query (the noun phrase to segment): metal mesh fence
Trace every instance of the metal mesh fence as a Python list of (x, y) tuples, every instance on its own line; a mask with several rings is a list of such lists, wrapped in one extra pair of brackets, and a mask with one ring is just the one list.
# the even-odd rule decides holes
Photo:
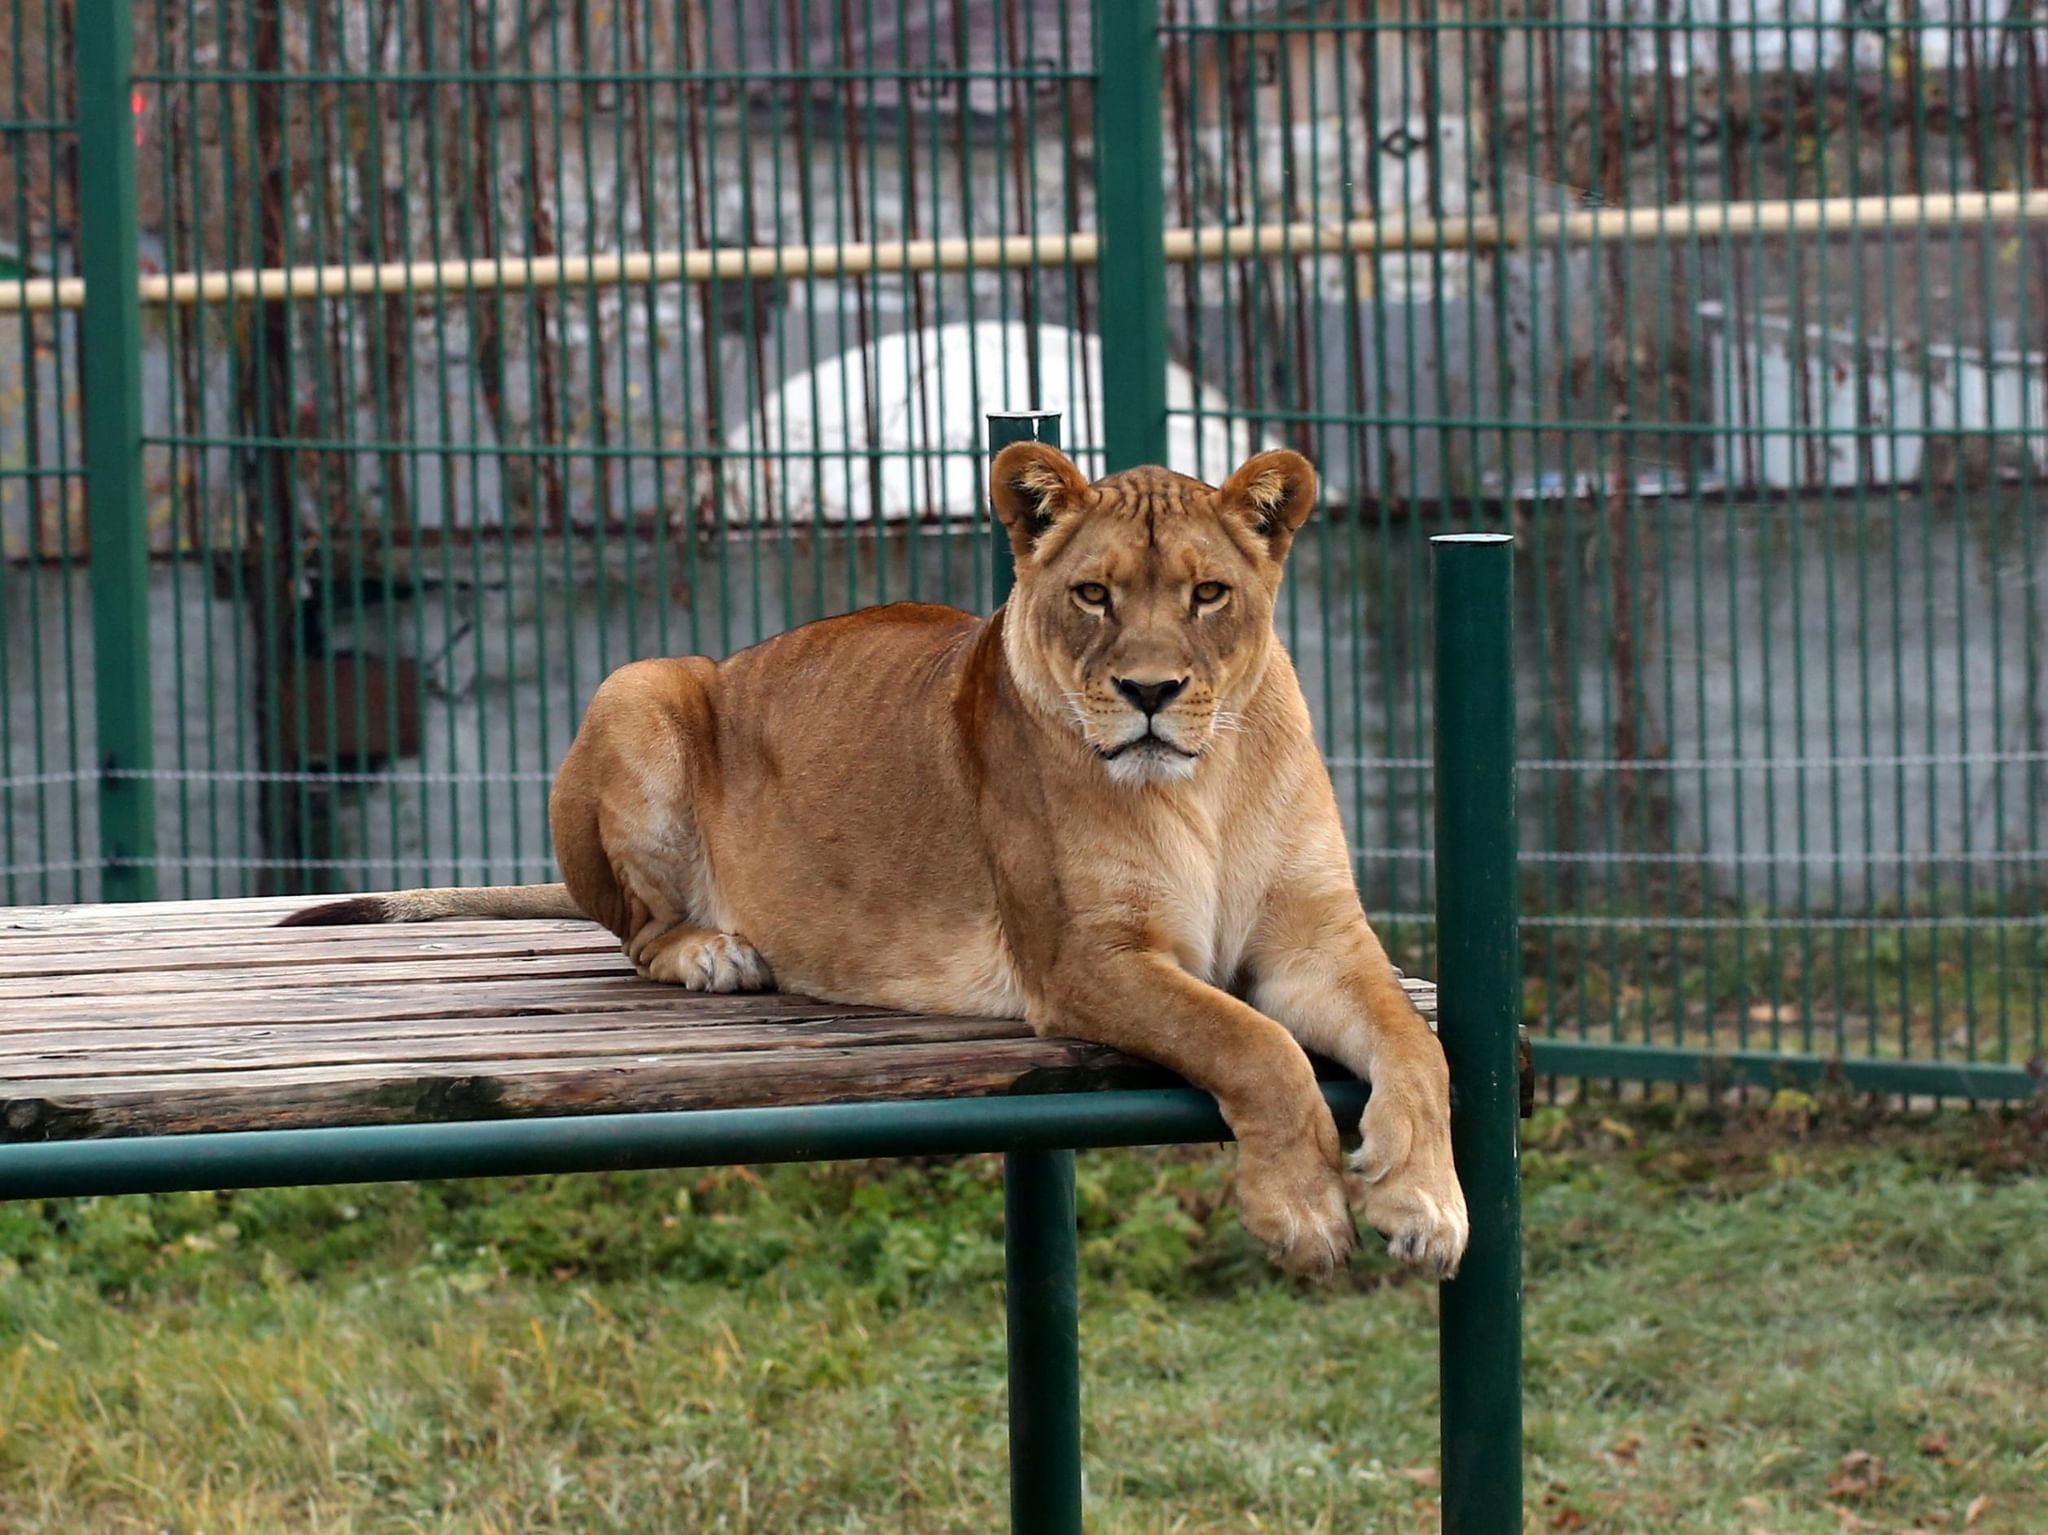
[[(1145, 450), (1212, 481), (1257, 446), (1299, 446), (1322, 468), (1326, 507), (1298, 546), (1280, 627), (1301, 669), (1356, 846), (1368, 908), (1407, 964), (1429, 966), (1427, 532), (1456, 525), (1518, 532), (1526, 962), (1532, 1016), (1559, 1037), (2018, 1063), (2048, 1054), (2048, 748), (2042, 482), (2048, 440), (2048, 39), (2022, 0), (1560, 0), (1454, 5), (1154, 0), (1108, 26), (1088, 0), (318, 1), (150, 0), (132, 7), (133, 51), (95, 61), (112, 0), (22, 0), (1, 62), (0, 537), (5, 537), (4, 898), (21, 902), (112, 894), (103, 865), (179, 896), (549, 877), (546, 783), (598, 678), (635, 655), (729, 651), (806, 618), (903, 597), (986, 605), (983, 412), (1054, 408), (1091, 472)], [(113, 672), (154, 751), (132, 762), (97, 749), (78, 378), (117, 365), (140, 376), (149, 670)], [(105, 357), (80, 271), (74, 58), (125, 85), (136, 154), (128, 209), (141, 264), (136, 355)], [(147, 784), (155, 850), (111, 865), (98, 816), (106, 782)]]

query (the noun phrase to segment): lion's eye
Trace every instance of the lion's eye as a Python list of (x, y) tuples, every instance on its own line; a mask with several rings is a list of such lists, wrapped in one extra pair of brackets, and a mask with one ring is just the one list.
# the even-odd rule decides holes
[(1111, 597), (1107, 587), (1100, 583), (1087, 582), (1076, 585), (1073, 589), (1074, 596), (1084, 605), (1091, 607), (1106, 607)]
[(1229, 589), (1222, 582), (1206, 581), (1195, 585), (1193, 592), (1194, 602), (1197, 607), (1212, 606), (1222, 601)]

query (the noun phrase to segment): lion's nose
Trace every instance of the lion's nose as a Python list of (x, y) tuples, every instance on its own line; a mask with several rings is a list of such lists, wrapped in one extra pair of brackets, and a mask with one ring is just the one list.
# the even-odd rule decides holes
[(1115, 678), (1115, 686), (1122, 696), (1148, 716), (1155, 715), (1163, 709), (1186, 688), (1188, 679), (1184, 678), (1149, 682), (1141, 682), (1127, 678)]

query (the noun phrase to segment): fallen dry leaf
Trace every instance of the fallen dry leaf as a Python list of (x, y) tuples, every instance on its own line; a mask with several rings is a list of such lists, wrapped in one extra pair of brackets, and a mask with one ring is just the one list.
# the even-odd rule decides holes
[(1835, 1473), (1828, 1478), (1827, 1486), (1830, 1493), (1843, 1500), (1851, 1500), (1865, 1496), (1883, 1485), (1885, 1478), (1882, 1459), (1858, 1448), (1843, 1456)]
[(1399, 1469), (1397, 1475), (1419, 1485), (1434, 1487), (1440, 1485), (1440, 1470), (1435, 1467), (1411, 1467)]
[(1643, 1442), (1639, 1435), (1631, 1433), (1624, 1436), (1609, 1448), (1608, 1454), (1617, 1461), (1626, 1464), (1634, 1464)]
[(1920, 1454), (1932, 1458), (1946, 1457), (1950, 1453), (1951, 1443), (1946, 1431), (1937, 1430), (1921, 1437), (1916, 1445)]
[(1847, 1507), (1837, 1504), (1829, 1504), (1830, 1510), (1835, 1516), (1841, 1529), (1845, 1531), (1866, 1531), (1878, 1529), (1878, 1525), (1872, 1521), (1862, 1518)]
[(1964, 1516), (1964, 1528), (1968, 1529), (1976, 1527), (1983, 1515), (1990, 1507), (1992, 1500), (1989, 1494), (1980, 1494), (1969, 1503)]
[(1584, 1529), (1588, 1522), (1585, 1516), (1573, 1507), (1566, 1505), (1550, 1520), (1550, 1529), (1569, 1532)]

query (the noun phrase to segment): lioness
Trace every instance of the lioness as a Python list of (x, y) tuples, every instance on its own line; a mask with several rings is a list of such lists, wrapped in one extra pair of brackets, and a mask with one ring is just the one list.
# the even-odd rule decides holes
[[(305, 923), (585, 914), (611, 929), (642, 976), (708, 992), (780, 987), (822, 999), (911, 1010), (1027, 1019), (1038, 1033), (1094, 1041), (1160, 1063), (1214, 1094), (1240, 1146), (1238, 1190), (1242, 1220), (1288, 1272), (1319, 1277), (1342, 1263), (1356, 1239), (1349, 1192), (1399, 1259), (1449, 1277), (1465, 1251), (1469, 1224), (1449, 1145), (1447, 1066), (1363, 915), (1331, 785), (1292, 665), (1272, 626), (1286, 552), (1316, 499), (1315, 471), (1292, 451), (1260, 453), (1217, 488), (1153, 467), (1090, 482), (1054, 448), (1009, 446), (992, 465), (992, 498), (1016, 554), (1015, 592), (990, 619), (931, 604), (896, 604), (805, 625), (730, 657), (648, 660), (620, 668), (598, 690), (553, 786), (549, 819), (565, 885), (407, 892), (316, 907), (286, 919)], [(1331, 1057), (1373, 1084), (1348, 1188), (1336, 1133), (1302, 1045)]]

